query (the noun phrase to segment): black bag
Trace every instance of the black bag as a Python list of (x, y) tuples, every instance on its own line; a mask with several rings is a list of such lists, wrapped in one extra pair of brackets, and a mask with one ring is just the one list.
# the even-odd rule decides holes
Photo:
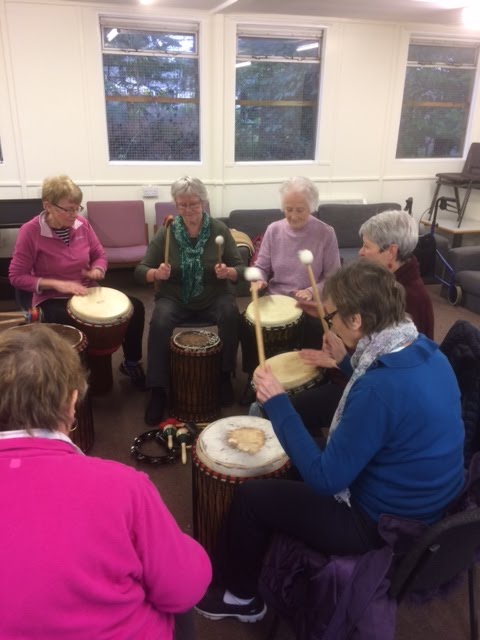
[(430, 279), (435, 277), (436, 249), (436, 241), (434, 235), (430, 233), (419, 236), (418, 243), (413, 253), (419, 262), (420, 274), (423, 279), (427, 278)]

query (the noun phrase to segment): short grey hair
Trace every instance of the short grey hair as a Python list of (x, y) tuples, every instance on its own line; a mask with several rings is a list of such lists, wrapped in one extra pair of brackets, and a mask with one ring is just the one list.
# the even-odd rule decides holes
[(200, 179), (188, 176), (184, 176), (173, 183), (171, 187), (171, 197), (175, 203), (177, 197), (181, 195), (196, 195), (203, 203), (207, 203), (209, 200), (207, 189)]
[(378, 213), (361, 225), (359, 232), (360, 237), (366, 235), (383, 250), (387, 249), (390, 245), (395, 244), (398, 248), (398, 260), (403, 263), (409, 259), (418, 243), (418, 225), (414, 218), (407, 211), (393, 210)]
[(319, 194), (316, 185), (308, 178), (300, 176), (296, 176), (285, 181), (280, 188), (281, 199), (282, 201), (281, 205), (283, 211), (283, 200), (286, 194), (294, 192), (302, 195), (306, 199), (311, 214), (317, 210), (319, 203)]

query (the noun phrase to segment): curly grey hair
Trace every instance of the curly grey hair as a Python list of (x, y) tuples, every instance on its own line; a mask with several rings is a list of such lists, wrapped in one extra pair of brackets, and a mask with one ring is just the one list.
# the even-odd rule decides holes
[(386, 249), (394, 243), (398, 248), (398, 252), (397, 257), (400, 262), (405, 262), (410, 258), (418, 242), (418, 225), (412, 216), (405, 211), (395, 210), (385, 211), (375, 215), (362, 224), (359, 231), (360, 237), (367, 235), (370, 240), (378, 245), (382, 251)]
[(171, 187), (171, 197), (175, 203), (177, 197), (181, 195), (196, 195), (203, 203), (207, 203), (209, 200), (207, 189), (200, 179), (188, 176), (184, 176), (173, 183)]
[(302, 195), (306, 199), (311, 214), (317, 210), (319, 202), (319, 195), (317, 187), (310, 179), (300, 176), (296, 176), (285, 181), (280, 188), (280, 192), (282, 203), (282, 210), (283, 208), (283, 200), (286, 194), (294, 192)]

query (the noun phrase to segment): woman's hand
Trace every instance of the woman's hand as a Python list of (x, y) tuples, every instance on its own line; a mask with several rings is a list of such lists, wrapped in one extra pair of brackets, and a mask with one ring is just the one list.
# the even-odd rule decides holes
[(51, 288), (61, 293), (71, 295), (79, 295), (83, 296), (88, 294), (88, 289), (80, 283), (71, 281), (52, 280), (50, 286), (47, 288)]
[(171, 272), (171, 264), (161, 263), (159, 267), (155, 270), (153, 270), (154, 272), (154, 281), (163, 280), (167, 280), (170, 278)]
[(105, 275), (104, 271), (102, 269), (98, 268), (92, 268), (94, 269), (86, 270), (87, 269), (82, 270), (82, 276), (83, 276), (90, 279), (91, 280), (98, 281), (104, 279)]
[(315, 302), (311, 300), (307, 300), (301, 299), (297, 297), (297, 302), (296, 306), (301, 309), (306, 313), (311, 316), (318, 319), (318, 310)]
[(236, 270), (232, 267), (228, 267), (225, 263), (218, 264), (218, 262), (214, 267), (217, 278), (222, 280), (226, 279), (232, 281), (236, 280), (237, 274)]
[(313, 296), (312, 292), (308, 289), (301, 289), (303, 290), (298, 290), (294, 292), (294, 295), (297, 300), (308, 301), (312, 300)]
[(343, 342), (336, 334), (331, 331), (329, 331), (323, 335), (323, 341), (322, 350), (329, 356), (338, 364), (342, 361), (347, 354), (346, 348)]
[(306, 349), (302, 349), (299, 353), (300, 359), (308, 365), (321, 368), (336, 368), (337, 364), (334, 358), (329, 355), (322, 350)]
[(257, 396), (257, 400), (262, 404), (273, 397), (285, 392), (282, 386), (278, 380), (273, 374), (269, 366), (267, 364), (264, 368), (260, 367), (257, 368), (254, 374), (254, 380)]

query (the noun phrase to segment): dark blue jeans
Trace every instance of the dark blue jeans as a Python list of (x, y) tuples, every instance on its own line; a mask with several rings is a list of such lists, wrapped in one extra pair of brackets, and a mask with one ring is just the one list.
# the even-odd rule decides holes
[(148, 341), (148, 358), (146, 380), (147, 388), (158, 387), (168, 388), (169, 384), (170, 356), (170, 339), (174, 328), (185, 322), (210, 322), (218, 326), (218, 334), (223, 343), (222, 366), (222, 372), (234, 372), (238, 347), (238, 335), (239, 313), (235, 298), (232, 294), (219, 295), (206, 309), (193, 311), (182, 304), (166, 298), (160, 298), (156, 300), (151, 320)]

